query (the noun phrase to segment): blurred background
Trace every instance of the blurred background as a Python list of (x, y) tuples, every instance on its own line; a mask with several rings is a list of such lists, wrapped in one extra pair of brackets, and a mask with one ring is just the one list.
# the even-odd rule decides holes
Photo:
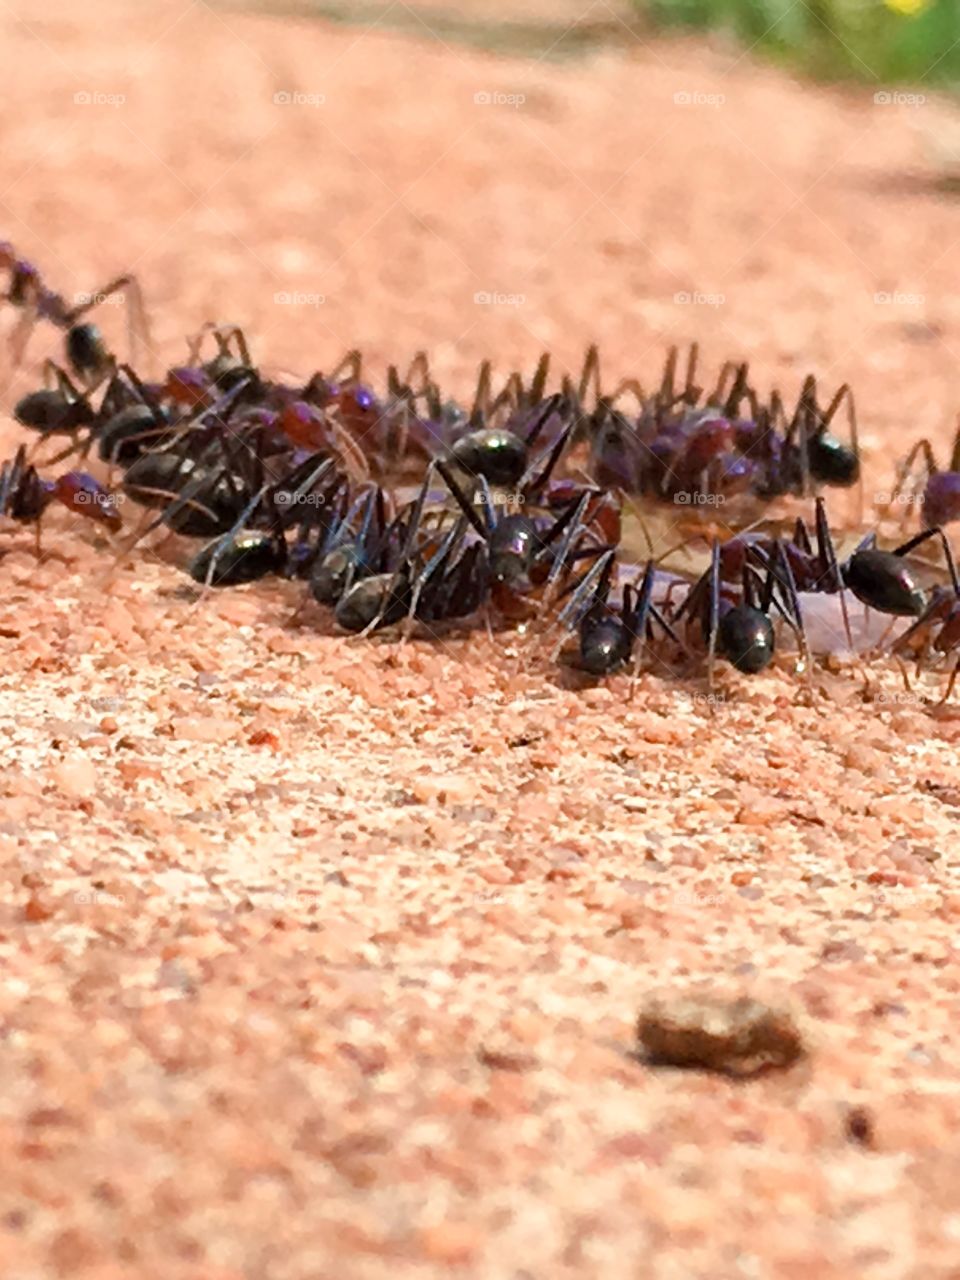
[[(727, 358), (751, 359), (759, 385), (795, 393), (804, 374), (814, 371), (831, 389), (848, 379), (858, 392), (869, 475), (882, 485), (905, 442), (925, 433), (944, 451), (960, 401), (955, 372), (960, 345), (958, 278), (960, 123), (951, 87), (960, 67), (960, 15), (953, 0), (648, 0), (490, 0), (468, 3), (338, 0), (214, 3), (199, 0), (11, 1), (0, 14), (0, 135), (4, 159), (0, 204), (1, 231), (66, 296), (93, 291), (124, 270), (138, 275), (150, 310), (158, 365), (181, 357), (185, 336), (212, 319), (243, 324), (258, 358), (275, 368), (304, 373), (333, 364), (348, 347), (363, 348), (375, 382), (389, 359), (403, 365), (421, 347), (454, 394), (467, 394), (479, 360), (489, 354), (499, 369), (531, 368), (543, 348), (553, 351), (557, 370), (577, 371), (588, 341), (602, 344), (605, 377), (656, 379), (668, 344), (698, 340), (711, 370)], [(34, 382), (39, 358), (59, 351), (57, 334), (38, 334), (7, 402)], [(100, 307), (101, 322), (123, 343), (122, 305)]]

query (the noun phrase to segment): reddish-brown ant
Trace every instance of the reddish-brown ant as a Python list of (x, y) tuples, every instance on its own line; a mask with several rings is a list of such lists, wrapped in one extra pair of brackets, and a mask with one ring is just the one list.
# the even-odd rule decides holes
[[(949, 542), (944, 539), (943, 544), (950, 577), (950, 586), (934, 586), (927, 608), (916, 621), (894, 644), (892, 650), (897, 655), (909, 653), (914, 656), (919, 667), (933, 655), (944, 656), (960, 649), (960, 579)], [(960, 673), (960, 656), (951, 671), (945, 692), (940, 700), (941, 704), (949, 700)], [(909, 690), (909, 683), (904, 671), (905, 682)]]
[(913, 446), (898, 470), (894, 487), (888, 502), (884, 505), (883, 514), (887, 515), (896, 504), (905, 505), (917, 499), (917, 486), (913, 476), (917, 459), (922, 460), (923, 468), (918, 479), (922, 487), (919, 497), (921, 521), (926, 529), (960, 520), (960, 424), (958, 424), (951, 448), (948, 466), (943, 470), (937, 465), (932, 446), (928, 439), (922, 439)]

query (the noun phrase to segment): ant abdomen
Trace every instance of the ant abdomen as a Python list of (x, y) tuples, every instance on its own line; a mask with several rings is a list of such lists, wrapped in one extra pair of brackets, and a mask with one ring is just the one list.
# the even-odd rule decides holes
[(252, 530), (239, 533), (224, 546), (216, 542), (201, 550), (190, 563), (189, 574), (195, 581), (217, 587), (249, 583), (281, 571), (283, 567), (283, 548), (276, 537), (264, 532)]
[(745, 604), (740, 604), (730, 608), (720, 616), (717, 637), (718, 651), (738, 670), (747, 674), (757, 674), (768, 667), (774, 655), (775, 645), (775, 634), (773, 625), (768, 615), (756, 608)]
[(928, 594), (919, 584), (911, 567), (900, 555), (875, 548), (867, 548), (855, 552), (843, 567), (844, 582), (861, 602), (880, 612), (901, 617), (919, 617), (927, 607)]

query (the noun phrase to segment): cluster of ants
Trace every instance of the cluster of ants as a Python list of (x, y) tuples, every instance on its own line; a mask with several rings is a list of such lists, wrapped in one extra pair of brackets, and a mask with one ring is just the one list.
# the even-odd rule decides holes
[[(302, 384), (270, 378), (254, 364), (240, 328), (209, 324), (188, 344), (188, 358), (154, 382), (114, 356), (86, 313), (108, 294), (129, 290), (145, 340), (146, 322), (135, 281), (124, 276), (71, 308), (10, 245), (0, 244), (0, 272), (6, 272), (5, 301), (19, 311), (11, 343), (15, 365), (36, 322), (48, 322), (65, 333), (64, 364), (44, 363), (43, 386), (18, 400), (13, 416), (43, 442), (63, 436), (67, 447), (40, 467), (25, 445), (0, 466), (0, 516), (37, 526), (49, 503), (58, 502), (116, 532), (122, 525), (116, 499), (120, 492), (147, 512), (141, 536), (158, 527), (205, 542), (188, 563), (190, 576), (208, 588), (278, 576), (307, 580), (313, 600), (331, 609), (341, 630), (364, 635), (384, 627), (497, 619), (515, 624), (547, 619), (562, 637), (556, 652), (576, 633), (575, 664), (596, 677), (639, 664), (652, 649), (707, 664), (711, 685), (717, 657), (750, 674), (771, 664), (779, 623), (790, 630), (809, 669), (802, 600), (811, 594), (837, 595), (851, 650), (847, 591), (872, 610), (911, 621), (892, 648), (921, 662), (960, 650), (960, 580), (942, 524), (960, 517), (960, 432), (949, 468), (941, 470), (924, 440), (901, 466), (894, 498), (918, 483), (923, 529), (894, 550), (882, 550), (872, 532), (845, 558), (838, 558), (819, 487), (858, 485), (860, 464), (853, 396), (845, 385), (824, 405), (811, 376), (791, 412), (776, 392), (763, 399), (751, 384), (747, 364), (726, 364), (710, 390), (697, 383), (697, 348), (692, 347), (681, 377), (677, 349), (670, 350), (659, 385), (649, 392), (635, 379), (603, 392), (596, 349), (588, 351), (581, 377), (549, 388), (550, 362), (544, 355), (529, 382), (516, 372), (495, 388), (489, 363), (482, 365), (471, 405), (443, 397), (421, 353), (403, 375), (392, 366), (380, 394), (366, 382), (358, 352)], [(814, 517), (781, 534), (746, 530), (712, 544), (708, 569), (696, 580), (661, 573), (653, 559), (630, 565), (619, 555), (624, 500), (702, 505), (740, 496), (763, 501), (790, 495), (815, 497)], [(931, 538), (942, 551), (949, 581), (927, 588), (908, 554)], [(93, 450), (109, 471), (105, 481), (78, 469), (48, 479), (49, 467), (76, 453), (84, 460)], [(841, 408), (847, 416), (847, 441), (833, 430)], [(960, 668), (958, 658), (944, 697), (949, 697)]]

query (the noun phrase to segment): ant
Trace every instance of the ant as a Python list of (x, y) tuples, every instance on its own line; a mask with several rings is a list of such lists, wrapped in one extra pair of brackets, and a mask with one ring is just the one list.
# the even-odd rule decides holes
[(37, 267), (18, 257), (14, 245), (4, 241), (0, 245), (0, 271), (8, 271), (7, 289), (2, 298), (23, 312), (10, 340), (11, 366), (14, 371), (20, 366), (30, 334), (37, 320), (47, 321), (65, 332), (65, 346), (67, 361), (75, 376), (89, 385), (96, 385), (112, 371), (115, 362), (98, 327), (82, 318), (108, 298), (126, 291), (132, 304), (128, 312), (131, 346), (135, 353), (139, 343), (150, 348), (149, 326), (139, 284), (132, 274), (117, 277), (70, 306), (64, 297), (45, 286)]
[[(41, 442), (55, 435), (66, 435), (72, 438), (71, 444), (60, 454), (49, 460), (47, 465), (51, 465), (79, 449), (84, 457), (96, 438), (99, 442), (99, 454), (103, 461), (120, 462), (132, 460), (142, 452), (146, 439), (156, 441), (170, 426), (169, 414), (128, 364), (116, 366), (97, 410), (90, 401), (91, 392), (79, 389), (66, 371), (48, 359), (44, 365), (45, 386), (22, 397), (13, 409), (16, 421), (39, 434)], [(82, 445), (76, 438), (83, 429), (89, 432)]]
[[(290, 568), (290, 549), (286, 542), (284, 516), (312, 497), (312, 511), (323, 511), (328, 502), (335, 503), (343, 478), (337, 473), (332, 459), (322, 455), (309, 458), (292, 473), (277, 483), (265, 482), (249, 499), (230, 527), (193, 557), (188, 570), (191, 577), (207, 586), (225, 586), (256, 581), (268, 575), (284, 573)], [(266, 530), (247, 526), (254, 519), (267, 524)], [(302, 528), (310, 521), (301, 521)]]
[[(891, 651), (897, 655), (907, 650), (916, 658), (918, 669), (931, 654), (946, 655), (960, 648), (960, 579), (949, 542), (944, 539), (944, 547), (950, 578), (950, 585), (934, 587), (927, 607), (907, 631), (897, 639)], [(960, 656), (950, 672), (946, 690), (938, 705), (942, 705), (949, 700), (960, 673)], [(904, 681), (909, 691), (910, 685), (904, 670)]]
[(114, 496), (87, 473), (72, 470), (50, 481), (41, 477), (35, 466), (27, 461), (25, 446), (21, 445), (13, 458), (0, 464), (0, 515), (25, 524), (34, 524), (36, 533), (36, 553), (40, 555), (40, 522), (48, 506), (55, 500), (75, 513), (104, 525), (112, 532), (123, 526)]
[(357, 499), (349, 510), (345, 511), (328, 526), (327, 533), (318, 551), (310, 577), (310, 593), (319, 604), (335, 606), (357, 579), (376, 573), (386, 538), (386, 498), (383, 490), (378, 486)]
[[(525, 437), (506, 427), (473, 426), (456, 440), (450, 451), (452, 460), (468, 475), (485, 479), (490, 485), (524, 488), (524, 480), (528, 475), (530, 451), (543, 432), (551, 417), (558, 415), (560, 419), (560, 432), (550, 449), (553, 459), (552, 470), (573, 429), (574, 422), (568, 398), (561, 391), (541, 403)], [(545, 483), (549, 470), (540, 482)]]
[(15, 406), (13, 415), (17, 422), (39, 433), (42, 439), (55, 435), (75, 436), (78, 431), (95, 423), (97, 415), (90, 402), (89, 392), (80, 390), (65, 371), (52, 361), (46, 360), (43, 367), (44, 387), (22, 397)]
[[(449, 562), (450, 555), (462, 540), (466, 525), (463, 520), (457, 522), (431, 551), (424, 520), (424, 511), (434, 470), (432, 464), (428, 467), (415, 501), (373, 543), (365, 533), (354, 561), (345, 574), (344, 587), (335, 606), (335, 622), (345, 630), (364, 636), (378, 628), (392, 625), (406, 618), (409, 624), (416, 615), (423, 589)], [(370, 510), (379, 507), (375, 500)]]
[(845, 560), (838, 561), (823, 499), (816, 498), (814, 524), (815, 546), (806, 522), (798, 517), (791, 539), (772, 538), (767, 535), (739, 535), (717, 550), (722, 576), (738, 572), (747, 560), (776, 575), (782, 589), (793, 596), (803, 593), (839, 594), (848, 647), (853, 645), (845, 594), (846, 588), (868, 608), (895, 617), (919, 617), (927, 607), (928, 593), (907, 558), (909, 553), (932, 537), (939, 537), (945, 546), (947, 541), (939, 528), (926, 530), (891, 550), (878, 549), (876, 532), (865, 535)]
[[(610, 605), (609, 598), (615, 564), (615, 551), (609, 550), (599, 557), (574, 587), (569, 600), (557, 618), (557, 624), (568, 632), (578, 628), (579, 648), (577, 666), (591, 675), (600, 677), (615, 673), (629, 662), (638, 643), (648, 647), (654, 639), (653, 622), (681, 649), (685, 648), (670, 623), (653, 601), (655, 566), (653, 560), (648, 561), (638, 589), (625, 584), (619, 611)], [(637, 676), (643, 653), (642, 647), (635, 660), (633, 676)]]
[(537, 586), (545, 585), (547, 600), (562, 571), (576, 559), (601, 553), (608, 548), (598, 544), (575, 550), (575, 543), (589, 533), (584, 521), (595, 491), (589, 490), (576, 497), (555, 517), (539, 518), (520, 513), (508, 513), (495, 505), (486, 478), (481, 477), (474, 502), (470, 501), (444, 462), (438, 459), (435, 464), (466, 519), (486, 545), (492, 589), (496, 605), (508, 616), (525, 616), (527, 611), (517, 597), (527, 596)]
[[(918, 458), (922, 459), (923, 469), (919, 478), (923, 486), (920, 498), (921, 523), (927, 528), (944, 525), (960, 519), (960, 425), (959, 423), (952, 443), (948, 467), (942, 470), (937, 464), (929, 439), (922, 439), (915, 444), (898, 470), (894, 488), (883, 514), (888, 514), (891, 508), (901, 502)], [(913, 494), (907, 496), (912, 499), (916, 494), (916, 485)]]
[(784, 576), (778, 576), (772, 562), (762, 583), (750, 563), (743, 562), (740, 591), (723, 581), (721, 570), (721, 545), (715, 541), (712, 549), (710, 566), (692, 588), (673, 618), (675, 622), (687, 616), (699, 622), (702, 636), (707, 645), (708, 687), (713, 690), (715, 658), (723, 657), (742, 673), (757, 674), (769, 666), (775, 654), (776, 638), (771, 612), (775, 609), (797, 637), (804, 668), (809, 669), (808, 650), (799, 600), (780, 543), (775, 543), (773, 553)]

